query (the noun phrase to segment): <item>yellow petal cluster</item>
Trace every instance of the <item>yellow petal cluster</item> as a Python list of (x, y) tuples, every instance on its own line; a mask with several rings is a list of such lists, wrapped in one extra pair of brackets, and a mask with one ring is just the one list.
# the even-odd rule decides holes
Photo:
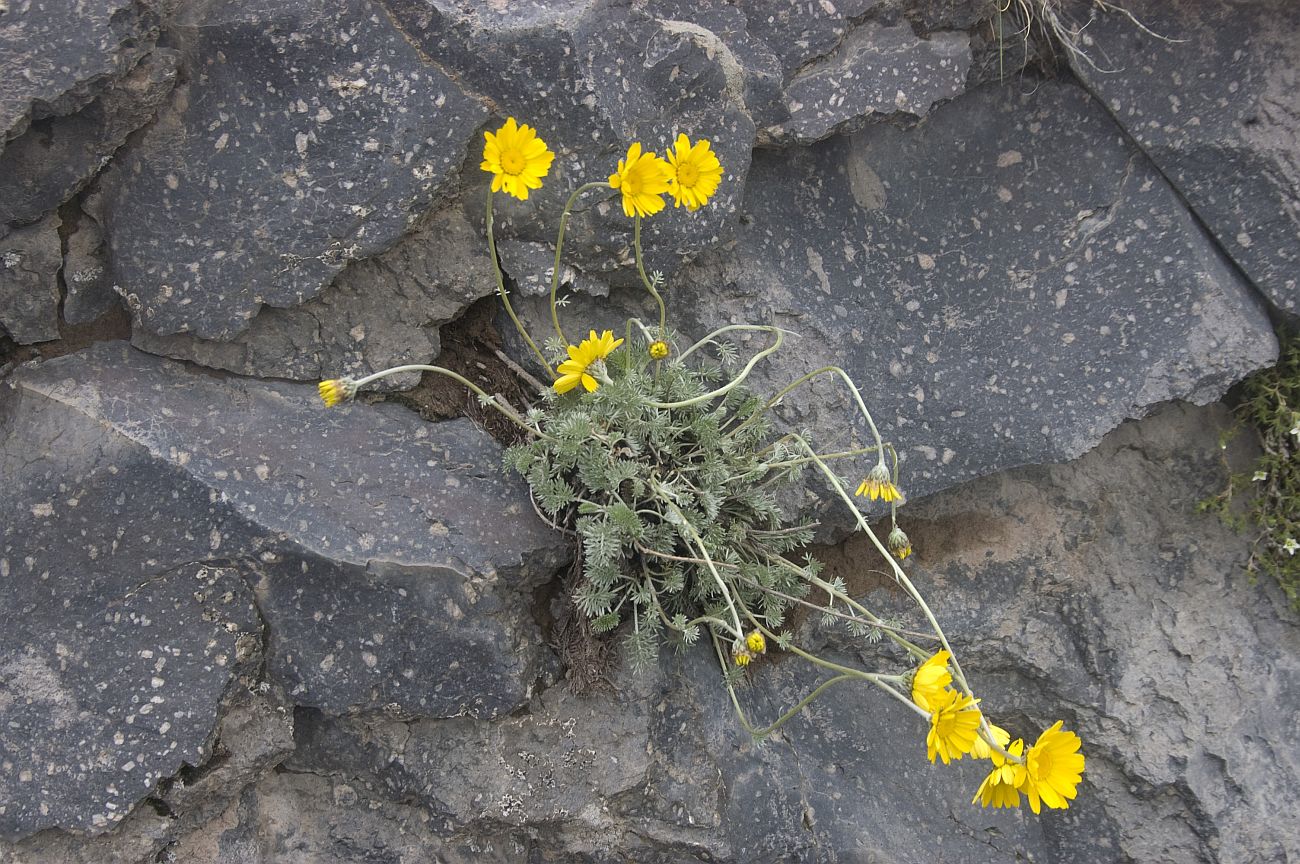
[(928, 658), (914, 673), (912, 687), (912, 701), (926, 711), (932, 711), (940, 704), (947, 701), (950, 692), (949, 687), (953, 678), (947, 667), (951, 654), (945, 649)]
[(666, 153), (669, 166), (669, 191), (677, 207), (684, 205), (692, 212), (703, 206), (716, 191), (721, 181), (723, 172), (722, 167), (708, 140), (702, 139), (692, 144), (686, 135), (680, 133), (673, 148)]
[(561, 394), (571, 391), (580, 383), (589, 392), (595, 391), (599, 385), (598, 381), (588, 373), (588, 368), (594, 363), (601, 361), (624, 342), (623, 338), (615, 339), (611, 330), (606, 330), (599, 336), (591, 329), (589, 337), (576, 346), (572, 345), (567, 347), (568, 358), (556, 367), (560, 377), (553, 384), (555, 390)]
[(892, 483), (888, 470), (884, 464), (880, 463), (873, 469), (857, 488), (855, 494), (864, 497), (868, 497), (872, 500), (880, 499), (886, 502), (902, 502), (904, 497), (900, 490)]
[(640, 143), (636, 142), (630, 146), (625, 159), (619, 161), (617, 172), (609, 177), (610, 186), (622, 193), (622, 206), (626, 216), (648, 216), (658, 212), (666, 205), (662, 196), (669, 188), (669, 165), (652, 151), (643, 151)]
[(511, 116), (496, 133), (485, 132), (486, 141), (481, 169), (493, 174), (491, 189), (495, 192), (504, 190), (508, 194), (522, 200), (528, 200), (530, 189), (541, 188), (543, 179), (549, 172), (554, 155), (532, 127), (518, 124)]
[(1062, 729), (1063, 721), (1058, 721), (1040, 735), (1037, 741), (1025, 755), (1025, 780), (1019, 789), (1027, 796), (1032, 811), (1038, 815), (1041, 803), (1053, 809), (1067, 809), (1070, 801), (1076, 797), (1076, 790), (1085, 767), (1085, 757), (1080, 753), (1081, 741), (1077, 734)]
[(342, 378), (340, 379), (330, 379), (319, 382), (318, 387), (318, 393), (325, 407), (331, 408), (354, 397), (357, 391), (356, 383), (350, 378)]
[(927, 756), (932, 763), (939, 757), (945, 765), (952, 761), (959, 760), (973, 749), (981, 719), (981, 715), (973, 697), (954, 691), (948, 691), (941, 701), (933, 707), (931, 715), (931, 727), (927, 737)]
[[(1020, 802), (1019, 789), (1026, 783), (1027, 773), (1024, 765), (1008, 759), (996, 751), (989, 751), (994, 766), (977, 791), (972, 803), (980, 802), (983, 807), (992, 806), (996, 808), (1018, 807)], [(1024, 740), (1018, 739), (1013, 744), (1002, 744), (1012, 756), (1019, 757), (1023, 756)]]
[(666, 341), (660, 340), (656, 340), (649, 345), (648, 350), (649, 356), (655, 360), (662, 360), (668, 357), (670, 352), (670, 347)]

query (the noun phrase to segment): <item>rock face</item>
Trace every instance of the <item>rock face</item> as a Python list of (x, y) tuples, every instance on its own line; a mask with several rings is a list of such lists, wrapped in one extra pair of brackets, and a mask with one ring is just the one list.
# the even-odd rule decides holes
[[(1293, 825), (1275, 816), (1299, 805), (1300, 763), (1287, 743), (1300, 716), (1300, 635), (1278, 591), (1249, 584), (1242, 570), (1250, 542), (1194, 511), (1195, 501), (1219, 487), (1219, 434), (1232, 421), (1225, 408), (1172, 406), (1111, 433), (1095, 452), (1065, 466), (1026, 468), (983, 479), (912, 505), (902, 515), (920, 558), (912, 571), (971, 668), (987, 710), (1015, 734), (1032, 736), (1057, 718), (1081, 733), (1088, 765), (1080, 795), (1066, 813), (983, 810), (968, 803), (984, 772), (977, 765), (930, 766), (924, 759), (924, 725), (884, 697), (851, 685), (832, 690), (766, 744), (757, 747), (740, 729), (705, 651), (664, 658), (661, 670), (646, 677), (621, 676), (622, 693), (580, 698), (558, 687), (534, 698), (529, 712), (495, 720), (460, 718), (402, 721), (374, 714), (340, 719), (315, 710), (296, 711), (294, 751), (278, 773), (266, 773), (237, 798), (228, 794), (207, 818), (165, 835), (179, 861), (256, 860), (288, 848), (319, 863), (434, 856), (448, 862), (781, 861), (797, 862), (1038, 860), (1191, 862), (1280, 860), (1300, 842)], [(814, 685), (807, 666), (763, 660), (739, 697), (756, 723), (774, 717)], [(829, 566), (870, 603), (916, 625), (919, 613), (863, 573), (876, 566), (863, 543), (826, 551)], [(804, 641), (840, 659), (877, 660), (877, 650), (811, 618), (801, 626)], [(14, 846), (20, 860), (75, 861), (49, 832)], [(135, 816), (105, 842), (141, 843), (146, 818)]]
[(39, 224), (18, 230), (0, 240), (0, 325), (16, 343), (27, 344), (59, 339), (58, 312), (60, 298), (58, 275), (62, 265), (61, 243), (58, 232), (60, 221), (57, 215), (52, 215)]
[[(19, 835), (51, 826), (99, 831), (118, 819), (183, 762), (198, 765), (235, 661), (266, 641), (266, 680), (298, 703), (331, 711), (388, 710), (411, 716), (494, 716), (522, 705), (551, 660), (540, 651), (535, 623), (527, 612), (531, 591), (563, 561), (565, 544), (534, 517), (519, 486), (499, 474), (500, 449), (463, 419), (431, 428), (399, 408), (359, 406), (326, 413), (308, 386), (218, 380), (121, 346), (105, 344), (18, 374), (0, 404), (5, 436), (0, 471), (10, 482), (0, 546), (6, 589), (0, 597), (5, 615), (23, 623), (5, 633), (4, 759), (18, 767), (5, 773), (3, 831)], [(492, 525), (508, 517), (516, 530), (502, 535)], [(87, 756), (87, 742), (112, 756)]]
[(190, 77), (143, 136), (116, 164), (108, 183), (106, 208), (112, 278), (121, 286), (141, 327), (159, 335), (188, 331), (204, 338), (228, 338), (244, 330), (261, 305), (296, 306), (315, 296), (346, 263), (378, 253), (398, 239), (461, 166), (468, 141), (487, 112), (434, 66), (427, 64), (370, 0), (297, 4), (291, 9), (261, 0), (184, 9), (174, 25), (190, 67)]
[[(939, 109), (913, 130), (881, 125), (807, 149), (757, 155), (743, 205), (746, 223), (732, 244), (704, 253), (667, 285), (670, 318), (689, 343), (720, 326), (740, 322), (776, 324), (799, 334), (752, 379), (779, 387), (820, 366), (842, 364), (863, 388), (881, 430), (901, 451), (908, 493), (919, 496), (999, 468), (1068, 459), (1087, 451), (1113, 426), (1172, 398), (1204, 403), (1277, 354), (1265, 307), (1143, 155), (1132, 147), (1102, 109), (1077, 86), (1043, 80), (1032, 89), (987, 86)], [(862, 424), (845, 429), (854, 412), (844, 386), (828, 376), (786, 398), (778, 412), (792, 428), (811, 428), (832, 451), (867, 436)], [(651, 309), (643, 292), (620, 292), (612, 300), (568, 307), (566, 315), (598, 330)], [(540, 300), (530, 306), (534, 332), (547, 332), (548, 314)], [(760, 350), (761, 337), (742, 347), (742, 358)]]
[(1076, 61), (1076, 72), (1181, 193), (1230, 256), (1279, 309), (1300, 315), (1300, 99), (1300, 7), (1286, 0), (1242, 4), (1218, 0), (1142, 1), (1124, 6), (1162, 40), (1134, 27), (1126, 16), (1077, 10), (1080, 18), (1089, 18), (1087, 51), (1097, 54), (1104, 72)]

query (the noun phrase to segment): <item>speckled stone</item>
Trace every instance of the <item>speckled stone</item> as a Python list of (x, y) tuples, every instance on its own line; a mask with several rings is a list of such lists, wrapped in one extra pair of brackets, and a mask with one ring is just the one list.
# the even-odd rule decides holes
[(162, 4), (151, 0), (108, 0), (87, 4), (70, 0), (6, 0), (0, 20), (0, 150), (11, 139), (22, 133), (33, 119), (72, 113), (93, 99), (99, 89), (129, 71), (139, 57), (150, 50), (157, 33)]
[(790, 118), (768, 134), (775, 139), (811, 143), (860, 125), (873, 114), (903, 114), (924, 117), (935, 103), (955, 97), (965, 91), (966, 76), (971, 64), (970, 39), (965, 33), (941, 32), (920, 40), (909, 25), (885, 27), (872, 24), (856, 27), (831, 53), (797, 72), (784, 89), (784, 99)]
[[(610, 864), (899, 862), (903, 864), (1013, 862), (1224, 864), (1285, 860), (1298, 841), (1295, 821), (1279, 817), (1299, 807), (1300, 767), (1293, 744), (1300, 688), (1300, 634), (1279, 590), (1251, 583), (1243, 569), (1251, 542), (1193, 506), (1221, 482), (1219, 436), (1233, 421), (1225, 407), (1164, 406), (1154, 417), (1115, 429), (1095, 451), (1068, 465), (1017, 469), (938, 495), (903, 514), (918, 550), (910, 569), (947, 628), (990, 718), (1030, 743), (1056, 719), (1081, 735), (1087, 770), (1067, 811), (986, 810), (970, 803), (988, 767), (968, 758), (946, 766), (925, 761), (925, 720), (867, 685), (840, 683), (762, 745), (740, 728), (708, 649), (664, 654), (659, 671), (618, 677), (622, 691), (581, 698), (560, 687), (541, 694), (526, 712), (489, 722), (465, 718), (406, 723), (378, 717), (340, 718), (300, 710), (294, 755), (217, 818), (176, 842), (177, 859), (200, 864), (263, 859), (291, 845), (297, 855), (322, 864), (434, 859), (455, 864), (523, 864), (541, 861)], [(755, 724), (770, 722), (824, 679), (795, 657), (755, 662), (737, 696)], [(813, 616), (800, 625), (800, 642), (834, 659), (893, 672), (907, 669), (907, 659), (820, 624)], [(834, 571), (849, 580), (879, 565), (875, 553), (854, 542), (832, 553)], [(921, 615), (890, 589), (861, 587), (867, 603), (919, 627)], [(1228, 457), (1249, 456), (1239, 437)]]
[[(432, 363), (440, 351), (438, 326), (459, 317), (472, 302), (495, 291), (495, 279), (482, 234), (466, 220), (462, 210), (453, 207), (439, 212), (380, 256), (349, 264), (318, 297), (289, 309), (264, 308), (250, 323), (249, 328), (228, 341), (204, 340), (190, 334), (158, 336), (143, 328), (133, 330), (132, 343), (143, 350), (241, 374), (301, 380), (317, 380), (344, 375), (358, 377), (397, 365)], [(374, 390), (410, 387), (419, 380), (419, 373), (405, 373), (375, 382)]]
[[(652, 268), (670, 273), (696, 252), (730, 237), (755, 138), (755, 125), (746, 105), (746, 94), (763, 85), (759, 71), (772, 83), (770, 64), (753, 74), (747, 71), (749, 58), (700, 21), (713, 22), (741, 39), (747, 38), (721, 0), (697, 3), (630, 4), (613, 0), (572, 0), (563, 3), (429, 4), (421, 0), (389, 0), (388, 6), (411, 39), (496, 106), (492, 130), (510, 115), (533, 126), (557, 155), (543, 188), (532, 192), (525, 203), (497, 194), (495, 207), (497, 236), (532, 243), (554, 243), (557, 217), (570, 193), (583, 182), (607, 180), (634, 140), (662, 155), (680, 133), (710, 140), (727, 173), (710, 207), (693, 214), (671, 208), (644, 226)], [(624, 215), (618, 193), (599, 189), (580, 199), (564, 243), (572, 264), (594, 273), (613, 270), (612, 278), (629, 283), (637, 278), (631, 265), (631, 220)], [(477, 168), (482, 137), (473, 144), (470, 163), (475, 187), (465, 198), (479, 213), (488, 175)]]
[(177, 54), (171, 50), (158, 49), (141, 59), (131, 72), (107, 88), (91, 102), (72, 115), (51, 117), (6, 146), (0, 143), (0, 237), (13, 225), (29, 224), (60, 205), (96, 175), (131, 133), (150, 120), (176, 81)]
[(1090, 41), (1081, 47), (1096, 58), (1101, 71), (1076, 61), (1077, 73), (1189, 203), (1231, 257), (1280, 310), (1300, 316), (1300, 4), (1287, 0), (1241, 3), (1228, 0), (1138, 0), (1123, 6), (1149, 29), (1176, 42), (1156, 39), (1120, 14), (1090, 14), (1095, 7), (1073, 9), (1080, 21), (1094, 18), (1085, 29)]
[(57, 215), (52, 214), (40, 223), (14, 231), (0, 241), (0, 326), (18, 344), (31, 344), (59, 338), (58, 313), (60, 298), (58, 274), (62, 266), (61, 243), (58, 232), (60, 221)]
[(406, 232), (457, 171), (486, 111), (394, 29), (382, 8), (368, 0), (313, 0), (288, 7), (272, 0), (242, 0), (229, 4), (186, 6), (178, 15), (175, 32), (184, 36), (185, 82), (152, 125), (120, 154), (106, 180), (106, 231), (111, 251), (111, 279), (121, 287), (139, 326), (160, 335), (189, 331), (200, 337), (227, 339), (244, 330), (262, 304), (292, 308), (316, 296), (347, 263), (383, 251)]
[[(41, 755), (31, 777), (54, 776), (42, 798), (21, 796), (16, 786), (0, 796), (4, 831), (23, 834), (52, 825), (95, 831), (105, 829), (183, 761), (198, 764), (237, 645), (237, 631), (263, 633), (229, 611), (212, 618), (210, 601), (195, 601), (196, 568), (231, 567), (265, 620), (268, 679), (298, 703), (337, 713), (386, 709), (413, 716), (493, 716), (519, 707), (550, 662), (529, 609), (533, 592), (567, 557), (567, 544), (536, 517), (520, 484), (501, 473), (499, 447), (466, 419), (431, 426), (398, 407), (357, 405), (326, 411), (311, 386), (220, 379), (112, 342), (18, 371), (0, 394), (0, 473), (8, 484), (0, 530), (0, 609), (21, 623), (4, 634), (7, 688), (32, 697), (0, 704), (0, 745), (11, 763)], [(111, 744), (123, 725), (142, 724), (152, 735), (131, 746)], [(87, 757), (80, 742), (90, 733), (106, 736), (102, 756)], [(127, 686), (146, 665), (151, 670), (139, 687)], [(6, 769), (0, 783), (25, 782)], [(166, 647), (166, 672), (153, 669)]]
[[(1014, 465), (1064, 461), (1086, 451), (1114, 426), (1173, 398), (1205, 403), (1276, 356), (1276, 344), (1262, 300), (1217, 249), (1173, 190), (1085, 90), (1066, 82), (980, 88), (936, 110), (912, 131), (882, 125), (798, 151), (757, 153), (743, 208), (748, 223), (733, 246), (702, 255), (666, 287), (676, 328), (692, 340), (722, 325), (743, 322), (775, 324), (794, 332), (782, 354), (760, 365), (751, 381), (774, 390), (822, 365), (841, 364), (858, 382), (881, 430), (903, 457), (903, 487), (913, 498)], [(843, 386), (827, 377), (786, 397), (776, 412), (792, 428), (811, 428), (828, 451), (869, 440)], [(645, 317), (652, 307), (643, 292), (623, 292), (611, 304), (574, 303), (565, 314), (609, 327), (630, 309)], [(851, 489), (866, 467), (842, 464)], [(842, 518), (821, 506), (817, 516), (828, 529)], [(534, 302), (528, 314), (540, 329), (547, 312)], [(765, 336), (742, 345), (742, 357), (760, 350)]]

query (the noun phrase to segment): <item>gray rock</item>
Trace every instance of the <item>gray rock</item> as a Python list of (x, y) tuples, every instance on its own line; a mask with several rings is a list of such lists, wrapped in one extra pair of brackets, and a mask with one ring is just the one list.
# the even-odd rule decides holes
[(780, 59), (783, 71), (788, 79), (808, 64), (834, 53), (854, 26), (853, 20), (866, 15), (879, 5), (879, 0), (849, 0), (837, 3), (810, 3), (799, 0), (752, 0), (743, 6), (749, 33), (770, 46)]
[[(584, 699), (555, 688), (539, 695), (526, 713), (491, 721), (462, 718), (407, 723), (380, 717), (332, 718), (311, 710), (298, 712), (296, 753), (218, 818), (176, 842), (186, 861), (259, 860), (288, 845), (315, 862), (418, 859), (503, 862), (821, 862), (1151, 861), (1184, 864), (1281, 860), (1300, 842), (1294, 823), (1276, 816), (1300, 805), (1300, 763), (1290, 742), (1300, 715), (1300, 637), (1280, 591), (1251, 584), (1243, 569), (1251, 542), (1193, 508), (1221, 482), (1219, 437), (1233, 422), (1226, 408), (1169, 406), (1147, 420), (1119, 427), (1093, 452), (1067, 465), (1020, 469), (942, 493), (906, 508), (901, 516), (918, 550), (911, 569), (961, 653), (986, 711), (1014, 734), (1031, 738), (1058, 718), (1082, 736), (1087, 767), (1076, 799), (1066, 812), (987, 811), (969, 802), (985, 771), (970, 760), (932, 767), (925, 760), (925, 723), (876, 691), (849, 684), (834, 688), (762, 746), (741, 731), (707, 650), (664, 657), (659, 671), (643, 677), (622, 676), (623, 692)], [(739, 698), (756, 723), (770, 720), (813, 687), (819, 676), (792, 657), (757, 662)], [(903, 659), (808, 618), (799, 639), (836, 659), (902, 669)], [(876, 555), (857, 540), (826, 554), (832, 572), (860, 587)], [(865, 601), (919, 625), (919, 614), (890, 589), (861, 587)], [(1227, 455), (1235, 465), (1249, 452), (1239, 438)]]
[(941, 32), (920, 40), (908, 25), (885, 27), (872, 24), (856, 27), (831, 53), (798, 71), (785, 87), (784, 98), (790, 117), (783, 125), (766, 131), (771, 139), (811, 143), (860, 125), (872, 115), (901, 113), (923, 118), (935, 104), (963, 93), (971, 60), (970, 39), (965, 33)]
[[(738, 23), (719, 0), (700, 3), (627, 4), (618, 0), (574, 0), (565, 3), (429, 4), (420, 0), (392, 0), (387, 4), (410, 38), (456, 73), (456, 79), (492, 101), (500, 116), (489, 125), (493, 129), (508, 115), (533, 126), (557, 155), (545, 184), (524, 203), (500, 194), (495, 205), (498, 238), (531, 243), (553, 244), (558, 217), (572, 190), (586, 181), (606, 181), (634, 140), (661, 154), (682, 133), (710, 140), (725, 169), (724, 180), (710, 206), (694, 214), (672, 208), (648, 220), (644, 229), (652, 267), (670, 274), (695, 253), (730, 237), (755, 138), (755, 125), (744, 100), (770, 71), (767, 66), (745, 71), (751, 55), (737, 55), (723, 37), (697, 21), (715, 22), (735, 36)], [(637, 278), (631, 264), (631, 221), (624, 216), (616, 192), (594, 191), (580, 201), (570, 224), (565, 246), (572, 264), (594, 275), (605, 271), (626, 284)], [(486, 191), (488, 175), (478, 170), (482, 138), (471, 150), (466, 200), (477, 207)], [(757, 64), (772, 60), (754, 43), (736, 38), (737, 50), (751, 50)]]
[(0, 237), (7, 231), (9, 225), (31, 223), (60, 205), (85, 185), (100, 170), (131, 133), (150, 120), (176, 81), (177, 54), (161, 48), (144, 57), (130, 72), (75, 114), (48, 118), (0, 151)]
[(149, 53), (169, 1), (115, 0), (91, 4), (74, 3), (69, 0), (6, 0), (0, 20), (0, 150), (8, 140), (22, 133), (31, 121), (51, 115), (71, 114), (92, 100), (101, 87), (128, 72), (142, 54)]
[[(885, 438), (894, 442), (904, 460), (903, 486), (910, 495), (923, 495), (1009, 466), (1068, 460), (1088, 450), (1111, 428), (1172, 398), (1204, 403), (1276, 357), (1276, 344), (1264, 306), (1145, 157), (1129, 144), (1101, 106), (1071, 84), (1045, 81), (1024, 92), (1020, 84), (980, 89), (942, 107), (911, 131), (881, 125), (801, 151), (757, 153), (746, 190), (744, 228), (734, 244), (703, 254), (666, 286), (671, 322), (689, 343), (720, 326), (740, 322), (775, 324), (798, 333), (778, 356), (760, 365), (751, 381), (772, 391), (829, 363), (843, 366), (861, 386)], [(828, 451), (869, 439), (843, 386), (826, 377), (786, 398), (776, 412), (790, 428), (811, 428)], [(652, 315), (645, 292), (620, 292), (608, 303), (574, 304), (564, 311), (574, 330), (621, 328), (624, 314)], [(527, 304), (534, 332), (547, 332), (549, 317), (541, 302)], [(741, 344), (742, 359), (758, 351), (767, 341), (760, 336)], [(843, 464), (842, 474), (852, 488), (866, 468)], [(828, 530), (845, 524), (811, 500)]]
[(60, 221), (58, 215), (52, 214), (38, 224), (17, 230), (0, 240), (0, 324), (18, 344), (30, 344), (59, 339), (58, 320), (60, 293), (58, 275), (63, 263), (59, 233)]
[[(551, 663), (528, 611), (532, 593), (563, 562), (568, 545), (534, 516), (522, 487), (501, 475), (499, 448), (465, 419), (430, 427), (396, 405), (324, 410), (309, 386), (216, 379), (115, 343), (19, 370), (0, 399), (0, 473), (8, 483), (0, 547), (6, 585), (0, 603), (17, 625), (6, 632), (6, 690), (27, 695), (0, 709), (5, 758), (24, 768), (6, 776), (0, 814), (5, 833), (26, 833), (54, 825), (98, 832), (184, 763), (198, 764), (243, 637), (249, 583), (266, 626), (268, 679), (299, 703), (335, 712), (389, 709), (411, 716), (495, 716), (520, 706)], [(217, 592), (195, 584), (199, 570), (242, 578)], [(102, 738), (103, 756), (88, 756), (77, 741)]]
[(188, 6), (177, 19), (175, 37), (182, 43), (187, 79), (145, 133), (122, 152), (106, 179), (106, 230), (111, 251), (111, 276), (127, 297), (139, 326), (161, 335), (189, 331), (202, 338), (227, 339), (244, 330), (261, 305), (292, 308), (317, 295), (348, 262), (379, 253), (396, 241), (443, 190), (465, 158), (465, 149), (486, 112), (394, 29), (383, 10), (367, 0), (297, 4), (291, 9), (269, 0), (242, 0), (236, 4)]
[(1280, 310), (1300, 316), (1300, 90), (1296, 82), (1300, 61), (1300, 6), (1287, 0), (1270, 0), (1246, 4), (1217, 0), (1141, 1), (1123, 7), (1153, 32), (1177, 41), (1163, 41), (1141, 30), (1122, 14), (1096, 14), (1093, 4), (1076, 4), (1073, 10), (1086, 25), (1087, 42), (1080, 45), (1101, 68), (1076, 60), (1075, 71), (1185, 198), (1234, 261)]
[[(472, 302), (495, 291), (495, 280), (482, 235), (469, 224), (459, 207), (443, 210), (380, 256), (349, 264), (319, 296), (291, 309), (264, 308), (249, 324), (249, 328), (227, 341), (204, 340), (189, 334), (158, 336), (139, 326), (132, 333), (132, 343), (143, 350), (245, 375), (311, 380), (347, 375), (358, 377), (396, 365), (432, 363), (440, 351), (439, 326), (460, 316)], [(419, 373), (406, 373), (376, 382), (375, 390), (410, 387), (419, 380)]]
[(102, 216), (95, 205), (96, 196), (87, 196), (76, 219), (75, 225), (65, 226), (67, 237), (64, 250), (63, 275), (66, 288), (62, 311), (63, 319), (73, 325), (91, 323), (123, 302), (113, 290), (107, 276), (107, 252), (99, 220)]

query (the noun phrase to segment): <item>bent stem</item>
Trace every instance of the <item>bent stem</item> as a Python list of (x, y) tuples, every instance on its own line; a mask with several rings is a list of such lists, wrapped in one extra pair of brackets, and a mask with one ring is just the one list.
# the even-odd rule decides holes
[(657, 409), (671, 409), (688, 407), (705, 402), (726, 394), (744, 381), (758, 362), (767, 356), (779, 350), (783, 341), (783, 332), (780, 328), (769, 326), (756, 328), (774, 333), (776, 337), (774, 344), (754, 355), (742, 370), (739, 375), (727, 384), (713, 391), (690, 399), (668, 403), (649, 401), (645, 403)]
[(560, 267), (563, 244), (569, 218), (573, 208), (578, 198), (587, 191), (597, 188), (610, 188), (608, 183), (596, 181), (584, 184), (578, 187), (570, 196), (560, 216), (550, 288), (550, 311), (554, 328), (557, 335), (564, 344), (570, 344), (563, 332), (558, 319), (557, 294), (560, 275)]
[(641, 280), (658, 305), (659, 315), (659, 338), (666, 338), (666, 307), (662, 298), (652, 282), (648, 277), (645, 270), (640, 238), (642, 217), (638, 214), (635, 218), (633, 243), (636, 263)]
[(516, 314), (509, 300), (498, 258), (494, 234), (494, 219), (493, 200), (494, 192), (489, 188), (487, 199), (485, 220), (488, 244), (499, 296), (507, 313), (521, 336), (545, 369), (555, 378), (556, 374), (539, 349)]
[(497, 396), (489, 394), (480, 387), (454, 371), (438, 366), (419, 364), (410, 364), (390, 368), (369, 375), (354, 382), (357, 390), (369, 383), (396, 374), (411, 371), (433, 372), (450, 378), (465, 386), (481, 397), (484, 404), (490, 405), (526, 432), (543, 439), (553, 442), (557, 440), (529, 424), (511, 408), (500, 401)]

